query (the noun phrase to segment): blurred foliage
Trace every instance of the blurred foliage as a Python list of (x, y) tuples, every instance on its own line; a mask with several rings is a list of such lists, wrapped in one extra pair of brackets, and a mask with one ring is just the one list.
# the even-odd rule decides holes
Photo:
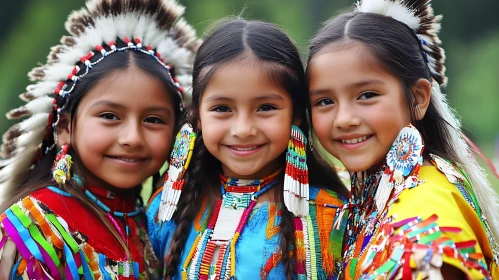
[[(448, 95), (451, 106), (455, 107), (460, 115), (466, 132), (484, 151), (487, 156), (494, 157), (494, 140), (499, 134), (499, 37), (499, 20), (496, 15), (499, 10), (499, 0), (452, 0), (433, 0), (433, 5), (436, 13), (444, 15), (441, 37), (443, 45), (447, 52), (447, 73), (449, 77), (449, 86), (445, 91)], [(16, 0), (3, 3), (0, 13), (0, 33), (3, 43), (0, 47), (0, 114), (5, 114), (8, 110), (22, 103), (17, 97), (29, 83), (26, 74), (32, 67), (44, 62), (51, 46), (56, 45), (61, 35), (65, 34), (63, 23), (71, 10), (80, 8), (85, 0)], [(185, 16), (201, 36), (210, 24), (223, 17), (240, 15), (250, 19), (261, 19), (275, 23), (289, 33), (301, 50), (305, 60), (308, 42), (323, 21), (350, 7), (354, 0), (338, 0), (334, 1), (312, 0), (179, 0), (186, 8)], [(5, 121), (0, 121), (0, 132), (5, 131), (12, 123)], [(492, 179), (493, 183), (499, 188), (499, 180)]]

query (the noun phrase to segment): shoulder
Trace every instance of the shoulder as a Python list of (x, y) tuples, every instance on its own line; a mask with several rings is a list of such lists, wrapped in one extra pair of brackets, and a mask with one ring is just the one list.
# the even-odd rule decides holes
[[(470, 202), (468, 190), (469, 184), (464, 174), (452, 164), (438, 157), (433, 156), (433, 166), (425, 166), (421, 167), (418, 179), (418, 183), (415, 187), (403, 190), (390, 206), (387, 216), (391, 221), (380, 228), (380, 235), (395, 237), (389, 241), (397, 243), (401, 237), (410, 239), (414, 236), (418, 236), (418, 249), (414, 251), (412, 257), (416, 263), (426, 263), (414, 252), (419, 251), (428, 253), (433, 252), (431, 248), (436, 247), (444, 254), (440, 255), (433, 255), (434, 258), (458, 268), (473, 279), (479, 278), (489, 274), (483, 251), (490, 248), (485, 228), (481, 219)], [(470, 254), (474, 254), (474, 258), (469, 258)]]
[(466, 217), (470, 215), (478, 218), (473, 208), (465, 197), (466, 191), (465, 185), (466, 181), (465, 177), (458, 170), (442, 159), (436, 158), (435, 165), (431, 166), (422, 166), (419, 174), (417, 186), (412, 188), (403, 190), (399, 195), (389, 210), (389, 215), (393, 215), (401, 219), (412, 217), (416, 215), (420, 216), (424, 218), (436, 214), (439, 218), (439, 222), (453, 221), (453, 223), (467, 223)]

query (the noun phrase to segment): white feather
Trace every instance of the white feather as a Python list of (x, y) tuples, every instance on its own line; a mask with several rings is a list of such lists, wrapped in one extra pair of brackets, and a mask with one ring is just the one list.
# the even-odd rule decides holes
[[(70, 74), (74, 67), (74, 63), (71, 65), (61, 63), (57, 63), (52, 65), (51, 65), (46, 68), (45, 73), (46, 73), (45, 78), (46, 81), (65, 81), (67, 78), (68, 74)], [(53, 87), (52, 91), (55, 89)]]
[(41, 112), (43, 113), (37, 113), (35, 114), (31, 117), (23, 121), (18, 124), (18, 127), (20, 131), (29, 131), (34, 130), (41, 127), (44, 128), (46, 127), (48, 123), (49, 113)]
[(29, 150), (26, 150), (16, 156), (14, 161), (0, 170), (0, 183), (3, 183), (10, 179), (14, 178), (18, 175), (23, 173), (27, 171), (32, 164), (32, 162), (36, 154), (37, 149), (33, 149)]
[(88, 53), (89, 49), (85, 49), (85, 50), (81, 49), (79, 42), (81, 41), (80, 38), (75, 38), (76, 44), (72, 47), (65, 53), (61, 53), (58, 57), (61, 64), (72, 65), (74, 66), (79, 61), (81, 57), (85, 56)]
[(365, 0), (357, 3), (357, 10), (364, 13), (373, 13), (391, 17), (395, 19), (408, 25), (411, 29), (416, 30), (420, 27), (420, 20), (409, 8), (402, 4), (400, 0), (388, 1), (390, 0)]
[(111, 17), (99, 17), (94, 21), (95, 23), (95, 28), (100, 31), (103, 42), (107, 44), (108, 42), (116, 40), (117, 36), (116, 32), (114, 28), (110, 28), (110, 26), (113, 26), (113, 22)]
[(159, 30), (156, 22), (152, 22), (149, 27), (146, 31), (143, 39), (145, 44), (145, 45), (149, 45), (153, 48), (156, 48), (161, 41), (165, 39), (168, 35), (168, 32), (163, 31), (163, 32)]
[(150, 23), (151, 23), (150, 19), (143, 15), (138, 19), (138, 21), (135, 26), (135, 29), (133, 33), (133, 37), (135, 38), (139, 38), (142, 40), (144, 40), (144, 38), (146, 31), (148, 28)]
[(46, 81), (40, 82), (36, 84), (32, 84), (27, 86), (26, 90), (32, 95), (36, 97), (39, 97), (47, 95), (53, 93), (59, 82), (57, 81), (50, 81)]
[(31, 148), (38, 147), (42, 142), (45, 137), (47, 131), (43, 126), (42, 128), (38, 128), (35, 130), (29, 131), (21, 135), (13, 141), (18, 149), (23, 148), (30, 150)]

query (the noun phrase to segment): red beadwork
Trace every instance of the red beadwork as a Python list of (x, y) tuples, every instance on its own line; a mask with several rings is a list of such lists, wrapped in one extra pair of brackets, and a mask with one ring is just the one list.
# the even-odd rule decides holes
[(59, 93), (65, 84), (65, 82), (63, 81), (61, 82), (59, 82), (59, 83), (54, 91), (54, 94), (59, 95)]

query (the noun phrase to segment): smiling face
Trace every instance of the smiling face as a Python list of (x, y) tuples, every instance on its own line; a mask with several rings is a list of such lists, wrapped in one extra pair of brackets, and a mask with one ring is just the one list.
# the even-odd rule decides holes
[(85, 169), (84, 175), (86, 182), (97, 186), (126, 189), (136, 186), (159, 170), (169, 155), (175, 121), (173, 102), (161, 81), (132, 66), (127, 69), (111, 73), (86, 93), (79, 104), (73, 125), (70, 129), (72, 146)]
[(222, 67), (215, 72), (201, 98), (199, 112), (200, 120), (198, 125), (202, 132), (204, 144), (210, 153), (221, 162), (224, 174), (228, 176), (251, 179), (262, 178), (271, 174), (284, 165), (281, 156), (286, 149), (290, 138), (292, 119), (293, 119), (292, 100), (288, 93), (269, 79), (267, 73), (268, 69), (263, 68), (260, 61), (248, 60), (238, 60)]
[(383, 162), (388, 151), (400, 130), (412, 121), (401, 82), (394, 76), (382, 69), (371, 55), (369, 50), (359, 43), (350, 42), (348, 46), (337, 43), (328, 46), (314, 57), (309, 66), (309, 89), (312, 107), (312, 117), (314, 129), (319, 140), (326, 150), (341, 161), (349, 171), (354, 172), (370, 170), (377, 170)]

